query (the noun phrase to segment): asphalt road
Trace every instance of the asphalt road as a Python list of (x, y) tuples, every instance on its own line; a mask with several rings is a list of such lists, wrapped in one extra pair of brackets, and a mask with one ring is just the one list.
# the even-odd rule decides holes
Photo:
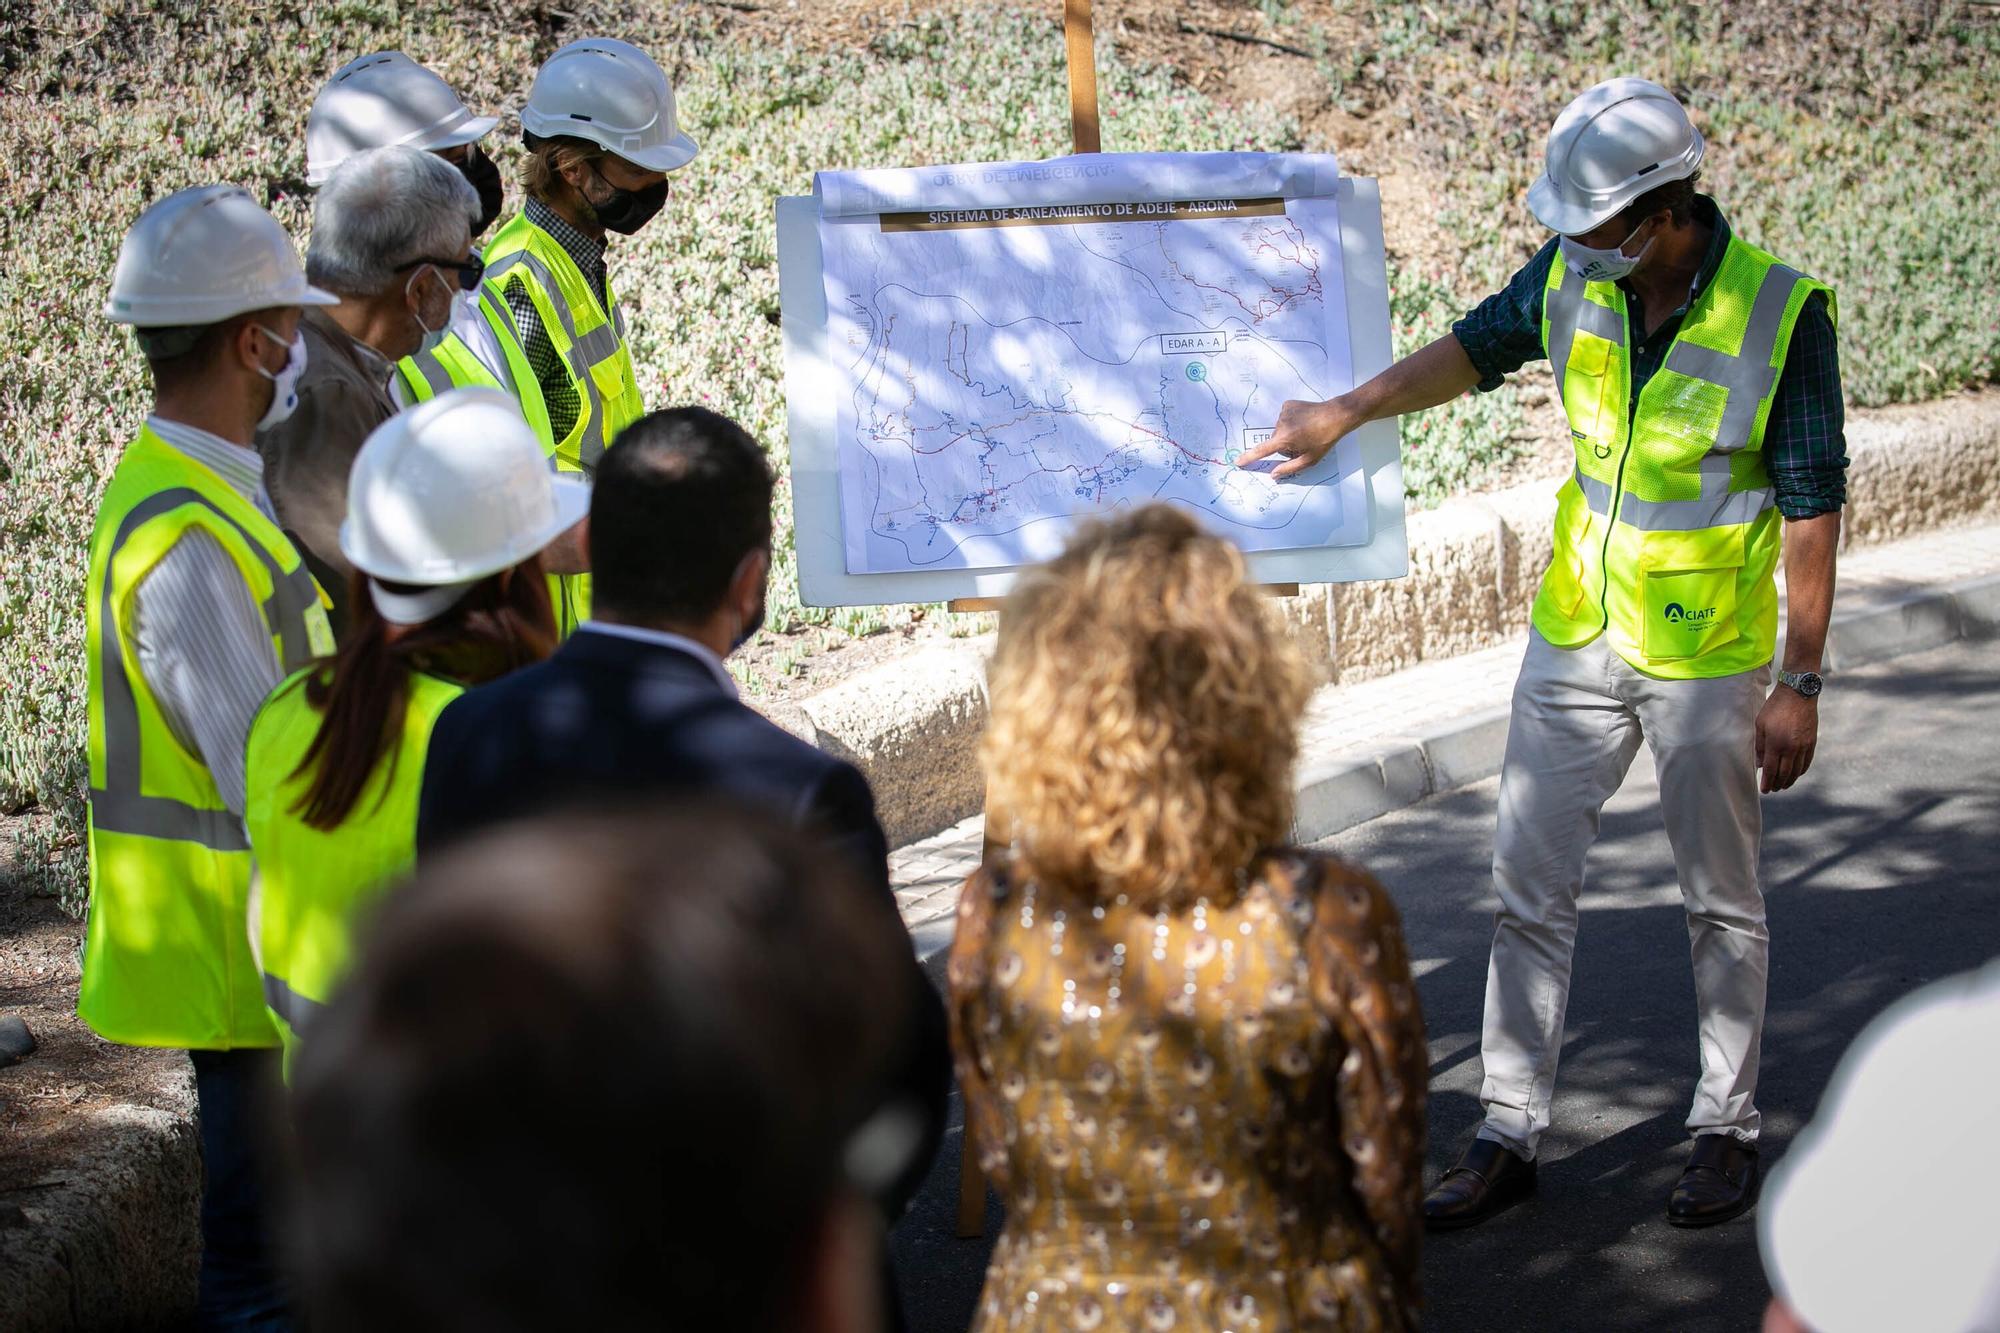
[[(1644, 751), (1610, 807), (1589, 866), (1553, 1128), (1543, 1145), (1539, 1198), (1477, 1229), (1428, 1239), (1424, 1274), (1430, 1331), (1755, 1330), (1768, 1293), (1756, 1248), (1754, 1214), (1704, 1231), (1680, 1231), (1664, 1223), (1664, 1204), (1687, 1153), (1683, 1123), (1697, 1071), (1694, 1002), (1683, 913), (1659, 814), (1652, 766)], [(1761, 1092), (1765, 1163), (1775, 1163), (1812, 1113), (1842, 1051), (1867, 1020), (1908, 990), (2000, 955), (2000, 643), (1955, 645), (1828, 679), (1816, 766), (1796, 789), (1767, 799), (1764, 868), (1773, 951)], [(1478, 1123), (1478, 1039), (1492, 911), (1489, 865), (1496, 782), (1489, 781), (1380, 819), (1322, 844), (1372, 869), (1396, 895), (1419, 978), (1432, 1056), (1430, 1177), (1449, 1166)], [(955, 1123), (928, 1187), (893, 1239), (914, 1333), (955, 1333), (968, 1327), (1001, 1209), (990, 1197), (983, 1239), (953, 1237), (959, 1131)], [(1884, 1143), (1884, 1169), (1893, 1169), (1896, 1144)]]

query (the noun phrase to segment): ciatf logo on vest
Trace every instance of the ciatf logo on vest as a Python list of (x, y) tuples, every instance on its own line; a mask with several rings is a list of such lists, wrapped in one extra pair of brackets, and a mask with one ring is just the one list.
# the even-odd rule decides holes
[(1714, 622), (1718, 608), (1712, 607), (1689, 611), (1676, 601), (1664, 607), (1663, 616), (1667, 621), (1690, 628), (1702, 628)]

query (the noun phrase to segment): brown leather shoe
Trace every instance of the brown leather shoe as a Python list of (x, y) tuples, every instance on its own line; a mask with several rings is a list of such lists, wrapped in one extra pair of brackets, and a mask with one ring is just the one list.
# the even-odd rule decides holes
[(1536, 1163), (1524, 1159), (1495, 1141), (1476, 1138), (1453, 1168), (1449, 1169), (1422, 1202), (1426, 1228), (1433, 1231), (1453, 1230), (1477, 1225), (1536, 1192)]
[(1683, 1227), (1704, 1227), (1739, 1216), (1755, 1203), (1761, 1176), (1757, 1147), (1724, 1132), (1697, 1136), (1687, 1166), (1671, 1196), (1666, 1213), (1669, 1223)]

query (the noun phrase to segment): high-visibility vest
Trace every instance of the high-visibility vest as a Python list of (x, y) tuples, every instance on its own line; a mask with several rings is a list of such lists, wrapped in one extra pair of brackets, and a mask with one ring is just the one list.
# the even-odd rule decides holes
[(320, 589), (282, 530), (210, 469), (144, 429), (122, 457), (100, 505), (90, 547), (87, 604), (89, 819), (89, 905), (78, 1013), (99, 1036), (128, 1045), (215, 1049), (277, 1045), (247, 937), (246, 904), (252, 861), (241, 821), (224, 804), (208, 765), (176, 739), (140, 670), (133, 635), (136, 593), (145, 577), (183, 535), (199, 528), (227, 551), (267, 621), (275, 660), (291, 671), (334, 649)]
[(316, 770), (300, 771), (323, 722), (323, 714), (308, 701), (306, 686), (318, 667), (293, 675), (266, 700), (251, 727), (246, 748), (246, 825), (259, 876), (256, 921), (264, 998), (283, 1041), (288, 1073), (300, 1036), (348, 968), (352, 933), (361, 914), (414, 863), (416, 824), (426, 750), (438, 715), (464, 690), (459, 684), (422, 673), (410, 673), (405, 711), (388, 746), (346, 818), (333, 830), (308, 825), (298, 809)]
[[(484, 252), (485, 278), (481, 295), (481, 309), (500, 342), (524, 412), (557, 472), (590, 475), (615, 435), (645, 413), (625, 333), (624, 317), (607, 278), (603, 302), (560, 242), (530, 220), (524, 210), (503, 227)], [(578, 400), (578, 418), (564, 437), (555, 440), (539, 385), (521, 347), (504, 297), (516, 286), (531, 299), (556, 355), (562, 360)], [(462, 340), (452, 334), (431, 350), (406, 359), (398, 366), (412, 401), (422, 401), (448, 387), (478, 384), (505, 388)], [(589, 575), (552, 577), (551, 590), (564, 636), (589, 615)]]
[(1781, 520), (1762, 448), (1766, 424), (1799, 313), (1813, 292), (1825, 293), (1833, 314), (1831, 289), (1733, 237), (1715, 274), (1688, 311), (1662, 365), (1631, 404), (1632, 333), (1625, 295), (1614, 282), (1584, 282), (1556, 258), (1545, 290), (1542, 332), (1575, 446), (1575, 473), (1559, 490), (1553, 557), (1532, 611), (1535, 628), (1556, 647), (1578, 647), (1604, 633), (1619, 656), (1645, 673), (1666, 678), (1706, 678), (1737, 673), (1764, 665), (1774, 653), (1778, 601), (1774, 577), (1781, 541)]

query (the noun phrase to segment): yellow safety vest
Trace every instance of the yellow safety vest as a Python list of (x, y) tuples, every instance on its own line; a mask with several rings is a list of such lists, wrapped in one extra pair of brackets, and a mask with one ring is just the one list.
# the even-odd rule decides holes
[(214, 1049), (276, 1045), (247, 937), (246, 902), (252, 861), (241, 821), (225, 807), (207, 763), (176, 740), (139, 668), (132, 632), (136, 589), (182, 535), (199, 528), (228, 552), (267, 620), (275, 659), (290, 671), (334, 649), (320, 591), (282, 531), (214, 472), (144, 429), (120, 461), (98, 511), (90, 548), (87, 604), (89, 817), (89, 905), (78, 1013), (100, 1037), (129, 1045)]
[[(481, 295), (482, 312), (499, 339), (526, 416), (557, 472), (590, 475), (616, 434), (644, 414), (620, 307), (607, 277), (604, 303), (559, 241), (529, 219), (524, 210), (503, 227), (484, 252), (486, 274)], [(562, 440), (554, 439), (539, 384), (521, 349), (504, 296), (516, 285), (530, 297), (556, 354), (566, 367), (579, 404), (577, 420)], [(503, 387), (457, 336), (448, 336), (435, 349), (403, 360), (398, 367), (414, 401), (422, 401), (449, 387), (477, 384)], [(589, 614), (589, 575), (552, 576), (551, 591), (564, 637)]]
[(307, 823), (297, 810), (313, 776), (299, 771), (322, 725), (323, 715), (308, 702), (306, 684), (319, 667), (289, 677), (264, 704), (250, 730), (246, 748), (246, 825), (259, 876), (257, 924), (263, 995), (284, 1044), (287, 1076), (301, 1035), (348, 968), (352, 932), (363, 911), (414, 863), (418, 805), (427, 746), (438, 715), (464, 691), (459, 684), (421, 673), (410, 673), (405, 713), (390, 744), (346, 819), (334, 830), (322, 830)]
[(1556, 257), (1545, 288), (1542, 333), (1573, 438), (1576, 468), (1559, 492), (1553, 557), (1533, 608), (1533, 624), (1553, 645), (1577, 648), (1605, 632), (1619, 657), (1653, 676), (1699, 679), (1743, 672), (1765, 664), (1774, 653), (1781, 521), (1762, 449), (1766, 424), (1799, 312), (1812, 292), (1825, 292), (1832, 315), (1832, 290), (1733, 237), (1716, 272), (1689, 310), (1662, 365), (1631, 404), (1632, 333), (1624, 292), (1614, 282), (1583, 282)]

